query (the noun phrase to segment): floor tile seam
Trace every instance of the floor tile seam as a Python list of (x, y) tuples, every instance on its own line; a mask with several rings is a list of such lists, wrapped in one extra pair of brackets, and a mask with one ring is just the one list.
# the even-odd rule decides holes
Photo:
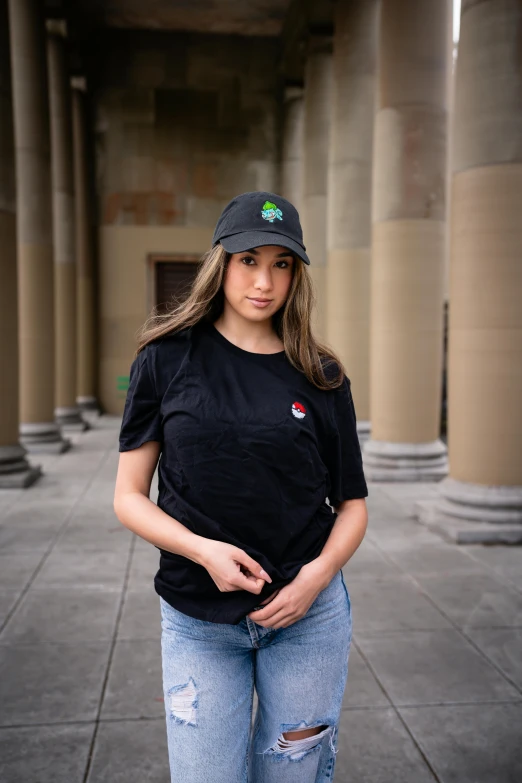
[[(500, 575), (490, 568), (484, 568), (484, 572), (483, 575), (489, 577), (496, 582), (499, 588), (505, 589), (507, 593), (516, 594), (517, 599), (522, 593), (522, 589), (516, 587), (508, 580), (503, 579)], [(421, 577), (428, 579), (433, 579), (437, 578), (437, 574), (430, 574), (416, 575), (411, 574), (414, 578)], [(466, 573), (458, 574), (456, 575), (467, 576), (473, 576), (482, 575), (475, 571)]]
[[(45, 650), (45, 648), (63, 647), (64, 648), (75, 648), (79, 647), (84, 648), (91, 645), (101, 647), (106, 647), (111, 639), (108, 637), (103, 639), (94, 639), (75, 641), (60, 640), (56, 641), (47, 640), (38, 642), (38, 650)], [(0, 649), (11, 648), (20, 649), (33, 648), (34, 650), (35, 643), (30, 641), (26, 642), (20, 641), (5, 642), (0, 642)]]
[(51, 540), (48, 546), (45, 550), (38, 564), (22, 590), (20, 595), (0, 625), (0, 640), (3, 633), (9, 623), (16, 613), (19, 607), (23, 602), (33, 583), (51, 554), (55, 545), (59, 539), (62, 530), (67, 524), (73, 510), (82, 497), (88, 490), (95, 478), (102, 469), (108, 458), (108, 453), (102, 453), (99, 460), (98, 466), (95, 472), (86, 483), (85, 487), (69, 510), (64, 520)]
[(387, 705), (358, 705), (350, 707), (351, 706), (343, 706), (341, 709), (341, 713), (348, 712), (394, 712), (393, 705), (391, 703)]
[(445, 783), (437, 774), (427, 754), (423, 749), (411, 731), (408, 724), (404, 718), (399, 712), (385, 686), (378, 676), (376, 671), (358, 644), (353, 639), (352, 641), (359, 654), (381, 689), (383, 693), (388, 700), (391, 706), (386, 709), (392, 709), (394, 713), (417, 749), (426, 766), (430, 772), (434, 780), (438, 783)]
[[(400, 568), (418, 588), (420, 592), (428, 601), (440, 614), (462, 637), (475, 651), (481, 658), (491, 666), (494, 670), (520, 694), (522, 695), (522, 689), (518, 685), (490, 656), (486, 654), (462, 628), (440, 607), (436, 603), (426, 591), (422, 584), (412, 575), (404, 569)], [(386, 559), (389, 556), (381, 548), (381, 552)], [(442, 630), (450, 630), (448, 629), (439, 629)]]
[(126, 592), (133, 558), (135, 549), (136, 535), (131, 539), (125, 575), (124, 583), (122, 587), (120, 600), (115, 622), (106, 665), (98, 702), (96, 713), (94, 730), (90, 742), (82, 780), (82, 783), (87, 783), (92, 765), (95, 747), (99, 729), (101, 715), (115, 651), (119, 628), (125, 604)]
[[(48, 728), (73, 726), (87, 726), (91, 725), (95, 727), (97, 722), (95, 719), (87, 720), (79, 720), (46, 721), (42, 721), (31, 723), (17, 723), (0, 725), (0, 731), (26, 729)], [(165, 719), (164, 715), (160, 716), (148, 716), (117, 718), (100, 718), (98, 723), (102, 724), (121, 723), (158, 722), (164, 723)]]
[(491, 575), (501, 583), (502, 583), (506, 580), (505, 586), (507, 586), (514, 590), (517, 594), (522, 595), (522, 586), (517, 585), (517, 583), (510, 580), (510, 578), (503, 575), (486, 561), (483, 561), (473, 555), (473, 553), (467, 552), (466, 553), (473, 561), (486, 568), (486, 571), (491, 573)]
[[(72, 594), (84, 593), (88, 594), (111, 593), (119, 594), (123, 585), (123, 577), (120, 585), (113, 584), (105, 585), (93, 583), (80, 585), (74, 584), (69, 584), (65, 582), (61, 583), (45, 583), (41, 585), (32, 585), (32, 593), (41, 593), (48, 592), (51, 594), (55, 593), (60, 594), (65, 590)], [(123, 556), (128, 555), (128, 551), (120, 553)]]
[[(490, 575), (502, 586), (513, 590), (518, 594), (522, 594), (522, 588), (495, 569), (488, 563), (474, 556), (472, 553), (464, 549), (459, 552), (469, 559), (470, 564), (476, 565), (484, 569), (484, 573)], [(371, 544), (377, 548), (381, 554), (392, 560), (393, 564), (402, 571), (409, 574), (403, 566), (396, 562), (390, 554), (379, 545), (379, 539), (374, 539), (370, 537)], [(415, 523), (416, 518), (412, 516), (411, 520)], [(417, 526), (420, 523), (416, 522)]]
[(401, 636), (405, 634), (416, 634), (439, 632), (455, 631), (470, 630), (468, 632), (493, 630), (496, 631), (517, 631), (522, 630), (522, 626), (518, 625), (502, 625), (496, 626), (492, 625), (462, 626), (451, 627), (439, 626), (428, 628), (404, 628), (395, 630), (393, 629), (365, 630), (357, 631), (356, 626), (354, 621), (354, 634), (362, 638), (377, 638), (383, 636), (388, 637)]
[(362, 705), (346, 706), (342, 707), (341, 712), (352, 711), (383, 711), (392, 710), (394, 706), (398, 709), (428, 709), (434, 707), (473, 707), (507, 705), (522, 705), (522, 698), (520, 699), (508, 699), (490, 700), (468, 701), (439, 701), (416, 703), (405, 702), (401, 703), (398, 702), (387, 705)]
[(468, 701), (441, 701), (417, 703), (411, 703), (407, 702), (401, 703), (396, 703), (397, 709), (428, 709), (434, 707), (471, 707), (513, 705), (522, 705), (522, 698), (517, 699), (508, 699)]
[(116, 641), (126, 641), (124, 642), (133, 641), (138, 641), (142, 642), (145, 641), (149, 642), (158, 640), (158, 636), (145, 636), (141, 637), (131, 636), (133, 637), (127, 636), (122, 636), (118, 634), (116, 636)]

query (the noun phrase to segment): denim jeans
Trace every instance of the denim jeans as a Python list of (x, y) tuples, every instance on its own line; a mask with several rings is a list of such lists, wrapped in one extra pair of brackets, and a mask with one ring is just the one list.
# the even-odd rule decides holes
[[(171, 783), (326, 783), (333, 780), (340, 711), (348, 673), (348, 660), (352, 635), (351, 603), (342, 572), (338, 571), (326, 588), (321, 591), (302, 618), (285, 628), (272, 629), (258, 625), (246, 616), (237, 625), (211, 622), (190, 617), (173, 608), (161, 598), (163, 680)], [(301, 730), (310, 727), (323, 727), (319, 733), (303, 739), (284, 738), (283, 733)], [(259, 699), (254, 720), (252, 715), (254, 686)]]

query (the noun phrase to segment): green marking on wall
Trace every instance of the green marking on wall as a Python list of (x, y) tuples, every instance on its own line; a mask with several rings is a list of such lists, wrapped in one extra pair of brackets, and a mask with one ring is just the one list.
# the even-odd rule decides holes
[(116, 383), (117, 381), (117, 390), (120, 391), (127, 391), (129, 386), (129, 376), (117, 376)]

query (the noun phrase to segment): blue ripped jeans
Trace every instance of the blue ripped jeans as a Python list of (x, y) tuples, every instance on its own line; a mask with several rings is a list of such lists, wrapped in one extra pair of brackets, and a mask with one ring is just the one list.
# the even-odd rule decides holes
[[(209, 622), (190, 617), (173, 608), (161, 598), (163, 680), (171, 783), (326, 783), (333, 780), (340, 711), (348, 673), (348, 660), (352, 634), (351, 603), (341, 570), (329, 584), (318, 596), (302, 618), (286, 628), (272, 629), (258, 625), (246, 616), (238, 625)], [(309, 727), (322, 727), (319, 733), (303, 739), (284, 738), (282, 734)], [(254, 721), (252, 714), (254, 685), (259, 698)]]

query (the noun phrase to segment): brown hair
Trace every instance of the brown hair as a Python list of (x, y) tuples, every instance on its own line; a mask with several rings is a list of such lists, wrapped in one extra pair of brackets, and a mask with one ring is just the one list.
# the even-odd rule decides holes
[[(337, 388), (343, 383), (345, 370), (338, 356), (326, 345), (315, 339), (311, 327), (311, 315), (315, 300), (312, 280), (301, 259), (294, 257), (292, 284), (286, 302), (272, 318), (274, 330), (283, 343), (286, 355), (291, 364), (306, 375), (309, 381), (319, 388), (326, 390)], [(193, 326), (203, 319), (213, 323), (222, 314), (224, 307), (223, 279), (230, 256), (219, 243), (205, 253), (199, 262), (197, 274), (187, 297), (180, 303), (176, 303), (164, 314), (159, 314), (155, 308), (139, 331), (136, 355), (150, 342), (168, 334)], [(323, 371), (330, 369), (327, 377)]]

